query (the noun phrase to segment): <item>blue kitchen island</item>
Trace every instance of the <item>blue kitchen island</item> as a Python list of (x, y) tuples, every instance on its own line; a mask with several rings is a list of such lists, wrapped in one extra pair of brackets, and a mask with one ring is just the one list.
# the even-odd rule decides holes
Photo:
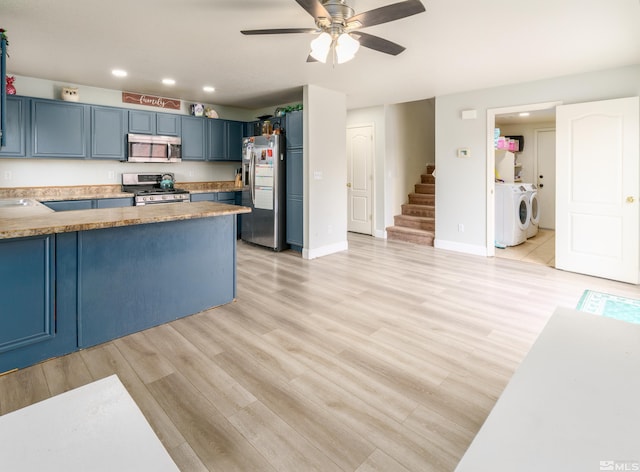
[(233, 301), (236, 295), (236, 215), (250, 210), (239, 206), (207, 202), (54, 212), (34, 201), (20, 209), (0, 206), (0, 362), (0, 373), (27, 366), (49, 358), (73, 352)]

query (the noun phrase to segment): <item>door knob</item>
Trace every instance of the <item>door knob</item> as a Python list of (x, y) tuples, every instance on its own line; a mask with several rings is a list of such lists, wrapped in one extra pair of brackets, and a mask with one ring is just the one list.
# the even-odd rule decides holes
[(544, 178), (543, 175), (539, 175), (540, 180), (541, 179)]
[(346, 184), (348, 188), (351, 188), (352, 184), (351, 186), (351, 183), (348, 183)]
[(629, 203), (633, 203), (635, 200), (633, 196), (629, 196), (626, 198), (626, 202)]
[(540, 185), (539, 183), (539, 188), (543, 188), (544, 186), (545, 185), (541, 183)]

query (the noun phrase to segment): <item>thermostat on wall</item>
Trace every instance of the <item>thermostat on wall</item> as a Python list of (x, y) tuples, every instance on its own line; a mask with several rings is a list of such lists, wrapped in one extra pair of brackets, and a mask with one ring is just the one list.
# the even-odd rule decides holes
[(468, 148), (459, 148), (457, 151), (457, 157), (459, 158), (463, 158), (470, 157), (470, 149)]

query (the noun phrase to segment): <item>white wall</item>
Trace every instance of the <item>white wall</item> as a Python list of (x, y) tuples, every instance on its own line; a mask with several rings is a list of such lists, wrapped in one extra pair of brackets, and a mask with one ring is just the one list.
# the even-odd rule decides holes
[[(487, 163), (487, 109), (557, 101), (562, 101), (566, 104), (626, 97), (640, 95), (640, 64), (627, 67), (474, 91), (444, 96), (436, 98), (436, 166), (437, 170), (436, 189), (436, 247), (483, 255), (487, 254)], [(477, 109), (477, 118), (472, 120), (461, 120), (461, 110)], [(471, 158), (456, 158), (456, 150), (462, 147), (471, 148)], [(465, 226), (463, 232), (458, 231), (458, 224)]]
[[(219, 181), (233, 180), (236, 168), (240, 167), (240, 163), (187, 162), (166, 164), (146, 164), (109, 161), (53, 159), (0, 159), (0, 187), (48, 186), (53, 185), (91, 185), (120, 184), (122, 172), (167, 171), (175, 173), (177, 182)], [(166, 110), (159, 108), (122, 103), (122, 91), (83, 86), (77, 86), (79, 90), (80, 102), (84, 103), (180, 114), (189, 114), (190, 102), (181, 101), (182, 110)], [(15, 86), (19, 95), (41, 98), (59, 99), (62, 86), (75, 86), (77, 85), (21, 76), (16, 76)], [(255, 120), (255, 111), (216, 105), (211, 105), (218, 113), (220, 118), (247, 121)]]
[(347, 249), (347, 200), (346, 131), (346, 98), (344, 94), (312, 85), (306, 85), (304, 89), (304, 173), (305, 177), (304, 188), (304, 240), (303, 257), (311, 259)]
[[(191, 102), (181, 100), (181, 110), (173, 110), (147, 106), (131, 104), (122, 102), (122, 91), (58, 82), (42, 79), (23, 76), (16, 76), (15, 84), (18, 95), (50, 99), (60, 99), (62, 87), (72, 86), (78, 88), (80, 102), (97, 105), (114, 106), (152, 111), (181, 114), (189, 114)], [(220, 118), (244, 121), (250, 121), (255, 119), (254, 110), (250, 110), (213, 104), (205, 104), (216, 110)], [(168, 92), (166, 98), (172, 98)]]
[(535, 142), (536, 130), (545, 129), (555, 129), (555, 121), (549, 122), (531, 123), (517, 124), (497, 125), (500, 129), (502, 135), (522, 135), (524, 138), (524, 151), (516, 153), (517, 161), (522, 164), (522, 182), (537, 183), (535, 172), (536, 167), (535, 158)]

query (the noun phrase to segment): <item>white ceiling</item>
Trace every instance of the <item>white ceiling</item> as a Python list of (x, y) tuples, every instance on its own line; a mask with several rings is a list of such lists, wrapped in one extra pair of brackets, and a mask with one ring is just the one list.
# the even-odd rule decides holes
[[(239, 30), (287, 27), (314, 27), (313, 18), (293, 0), (0, 0), (0, 26), (6, 29), (10, 42), (7, 66), (9, 73), (75, 84), (150, 94), (193, 101), (254, 109), (302, 100), (301, 86), (309, 83), (346, 93), (348, 109), (416, 100), (462, 91), (635, 64), (640, 61), (640, 0), (423, 0), (427, 12), (363, 30), (406, 46), (407, 51), (395, 57), (362, 48), (352, 62), (341, 65), (306, 63), (311, 35), (243, 36)], [(389, 4), (397, 0), (351, 0), (357, 13)], [(126, 79), (115, 79), (109, 72), (114, 68), (124, 68), (130, 73)], [(170, 88), (160, 82), (163, 77), (173, 77), (178, 83)], [(201, 92), (205, 83), (217, 87), (214, 95)]]

